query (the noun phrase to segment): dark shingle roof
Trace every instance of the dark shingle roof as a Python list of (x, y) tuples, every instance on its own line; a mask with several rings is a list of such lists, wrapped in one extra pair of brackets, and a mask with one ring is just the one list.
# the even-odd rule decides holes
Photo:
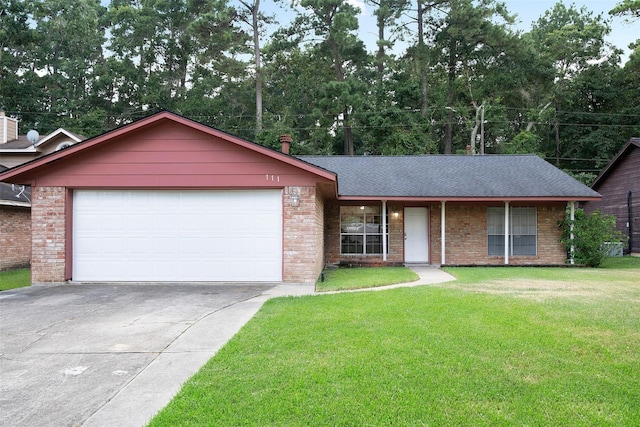
[[(31, 188), (27, 186), (16, 186), (11, 184), (5, 183), (0, 183), (0, 205), (9, 205), (30, 203), (31, 195)], [(9, 169), (0, 163), (0, 173)]]
[(337, 174), (339, 196), (408, 197), (477, 198), (532, 197), (585, 198), (600, 197), (598, 193), (574, 179), (559, 169), (535, 155), (495, 155), (475, 156), (453, 155), (427, 155), (423, 156), (299, 156), (302, 160)]

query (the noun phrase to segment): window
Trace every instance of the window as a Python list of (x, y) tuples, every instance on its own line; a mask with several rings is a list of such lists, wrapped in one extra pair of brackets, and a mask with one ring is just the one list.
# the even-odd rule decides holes
[[(537, 238), (537, 212), (535, 207), (511, 207), (509, 211), (509, 254), (514, 256), (523, 255), (537, 255), (537, 250), (536, 244)], [(488, 212), (487, 232), (488, 234), (488, 255), (504, 255), (505, 250), (504, 245), (504, 221), (505, 211), (503, 207), (489, 207)]]
[[(341, 254), (382, 254), (382, 227), (381, 206), (343, 206), (340, 208), (341, 224)], [(388, 229), (384, 231), (388, 234)]]

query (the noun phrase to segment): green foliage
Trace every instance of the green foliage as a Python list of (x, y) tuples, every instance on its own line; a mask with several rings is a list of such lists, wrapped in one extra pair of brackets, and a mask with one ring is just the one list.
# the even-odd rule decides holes
[[(247, 14), (260, 3), (223, 0), (111, 0), (106, 9), (99, 0), (5, 0), (0, 8), (0, 106), (20, 121), (21, 132), (35, 127), (42, 135), (62, 127), (89, 137), (133, 121), (159, 109), (168, 109), (229, 132), (271, 146), (283, 130), (293, 135), (292, 152), (302, 154), (417, 154), (464, 151), (474, 135), (477, 144), (482, 133), (487, 153), (536, 153), (545, 158), (557, 158), (558, 166), (576, 173), (597, 173), (630, 137), (640, 133), (640, 63), (639, 42), (623, 68), (619, 61), (619, 52), (603, 40), (610, 29), (608, 21), (585, 10), (559, 3), (538, 19), (529, 33), (517, 34), (513, 25), (515, 17), (497, 0), (436, 0), (412, 5), (405, 0), (367, 0), (377, 24), (377, 45), (368, 53), (361, 37), (373, 28), (358, 29), (359, 9), (345, 0), (305, 0), (295, 4), (276, 0), (283, 12), (279, 28), (270, 18), (260, 16), (257, 33)], [(624, 0), (610, 13), (637, 18), (638, 0)], [(262, 45), (260, 71), (252, 54), (255, 45)], [(261, 120), (258, 108), (258, 74), (262, 85)], [(482, 130), (477, 113), (483, 105), (485, 116)]]
[(525, 131), (521, 131), (509, 142), (504, 145), (504, 154), (536, 154), (540, 153), (539, 147), (540, 143), (540, 137), (532, 132)]
[[(607, 256), (609, 249), (606, 243), (617, 243), (624, 242), (625, 236), (615, 228), (616, 224), (616, 218), (612, 215), (604, 214), (597, 210), (588, 215), (581, 209), (576, 209), (574, 222), (567, 216), (566, 220), (559, 222), (562, 229), (561, 242), (565, 244), (567, 251), (574, 249), (574, 259), (576, 263), (585, 265), (591, 267), (598, 267)], [(570, 238), (573, 233), (573, 239)]]

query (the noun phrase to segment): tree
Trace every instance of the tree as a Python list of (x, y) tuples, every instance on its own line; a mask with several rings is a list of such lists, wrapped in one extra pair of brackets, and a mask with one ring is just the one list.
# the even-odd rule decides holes
[(39, 76), (34, 71), (33, 54), (36, 36), (35, 30), (29, 27), (31, 16), (27, 2), (16, 0), (9, 0), (0, 7), (0, 107), (5, 108), (8, 112), (19, 116), (24, 126), (33, 127), (38, 118), (31, 112), (39, 111), (41, 103), (42, 93)]
[(553, 67), (554, 71), (553, 80), (548, 82), (553, 88), (550, 93), (550, 101), (554, 108), (553, 126), (555, 146), (554, 153), (556, 160), (558, 166), (562, 155), (561, 138), (561, 120), (564, 106), (562, 101), (565, 96), (565, 91), (568, 81), (588, 68), (591, 62), (601, 60), (609, 55), (618, 53), (606, 51), (608, 47), (603, 37), (611, 31), (608, 22), (599, 15), (595, 16), (585, 8), (577, 9), (573, 4), (568, 8), (561, 2), (555, 5), (553, 9), (548, 11), (533, 24), (531, 32), (527, 36), (532, 43), (541, 58)]
[(360, 11), (345, 0), (301, 0), (300, 5), (308, 12), (297, 19), (320, 40), (310, 47), (318, 57), (327, 58), (330, 62), (333, 69), (334, 78), (323, 83), (322, 92), (323, 96), (320, 102), (321, 107), (333, 113), (334, 120), (341, 125), (344, 139), (343, 150), (344, 154), (351, 155), (355, 153), (351, 116), (358, 107), (363, 103), (362, 94), (367, 87), (355, 77), (359, 67), (369, 61), (363, 42), (354, 34), (358, 27), (357, 15)]
[(610, 244), (623, 242), (626, 237), (616, 229), (616, 221), (615, 216), (604, 214), (599, 211), (595, 211), (588, 216), (581, 208), (575, 211), (574, 222), (567, 218), (559, 224), (562, 229), (562, 234), (561, 241), (565, 246), (568, 252), (573, 250), (574, 259), (576, 263), (585, 265), (589, 267), (598, 267), (608, 255), (611, 249)]
[(255, 70), (255, 78), (256, 126), (256, 134), (261, 133), (263, 126), (263, 75), (261, 63), (260, 35), (261, 33), (261, 22), (272, 22), (272, 18), (267, 18), (259, 12), (260, 4), (260, 0), (254, 0), (252, 4), (239, 0), (249, 14), (246, 16), (241, 14), (240, 18), (251, 27), (253, 43), (253, 51)]
[(446, 77), (446, 118), (443, 150), (445, 154), (451, 154), (453, 146), (453, 139), (454, 119), (459, 110), (467, 110), (468, 102), (459, 106), (458, 101), (464, 93), (473, 93), (473, 90), (469, 91), (469, 85), (483, 78), (495, 62), (503, 55), (506, 46), (510, 41), (510, 34), (507, 27), (513, 20), (503, 5), (492, 0), (483, 0), (475, 3), (470, 0), (456, 0), (450, 2), (450, 7), (435, 36), (435, 46), (440, 57), (440, 66), (444, 68)]
[(640, 0), (623, 0), (615, 6), (609, 13), (615, 16), (628, 16), (632, 19), (640, 19)]

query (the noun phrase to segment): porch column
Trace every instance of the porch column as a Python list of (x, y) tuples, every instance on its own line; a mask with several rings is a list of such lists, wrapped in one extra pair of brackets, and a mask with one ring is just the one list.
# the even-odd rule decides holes
[(505, 237), (504, 244), (504, 264), (507, 265), (509, 264), (509, 203), (507, 200), (505, 203), (505, 215), (504, 222), (505, 226), (504, 233)]
[(570, 264), (573, 265), (574, 263), (574, 253), (575, 249), (574, 244), (574, 232), (575, 210), (575, 203), (576, 202), (573, 201), (569, 202), (570, 208), (570, 240), (571, 244), (570, 249)]
[(386, 204), (386, 200), (382, 200), (382, 245), (383, 257), (383, 261), (387, 261), (387, 232), (386, 234), (387, 226), (387, 218), (386, 211), (387, 207)]
[(446, 248), (445, 239), (445, 227), (446, 223), (445, 218), (445, 201), (441, 201), (441, 265), (445, 265), (446, 260), (445, 257), (445, 246)]

